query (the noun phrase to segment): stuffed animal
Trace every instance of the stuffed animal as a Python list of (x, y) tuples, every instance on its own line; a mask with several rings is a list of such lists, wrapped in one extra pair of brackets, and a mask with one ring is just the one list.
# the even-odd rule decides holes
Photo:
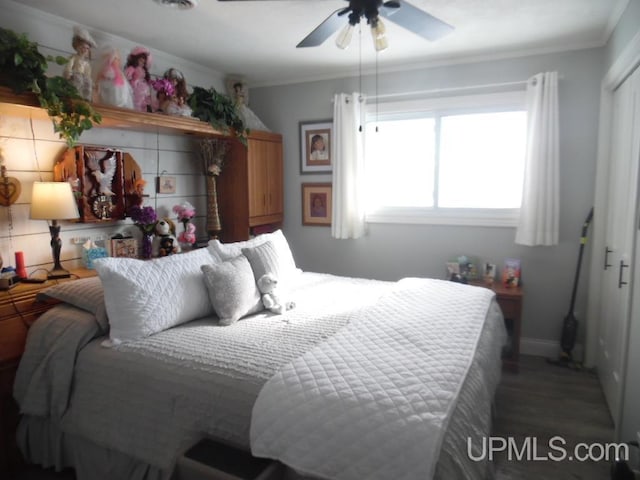
[(152, 251), (152, 256), (167, 256), (172, 254), (181, 252), (180, 246), (175, 236), (175, 225), (171, 219), (167, 218), (163, 218), (156, 223), (155, 230), (155, 235), (153, 240)]
[(277, 285), (279, 281), (271, 274), (264, 274), (258, 279), (257, 284), (259, 290), (262, 295), (262, 302), (265, 308), (276, 314), (282, 314), (287, 310), (289, 310), (295, 307), (295, 303), (291, 301), (286, 301), (279, 297)]

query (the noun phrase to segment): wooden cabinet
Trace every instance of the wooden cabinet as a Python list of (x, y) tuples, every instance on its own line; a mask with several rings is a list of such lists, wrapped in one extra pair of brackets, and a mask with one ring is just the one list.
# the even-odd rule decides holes
[(56, 302), (36, 302), (35, 299), (38, 292), (58, 283), (97, 275), (94, 270), (79, 269), (71, 271), (71, 278), (47, 281), (43, 283), (21, 283), (10, 290), (0, 292), (0, 475), (13, 469), (19, 461), (19, 456), (15, 440), (15, 435), (18, 419), (18, 409), (12, 397), (13, 384), (18, 365), (24, 350), (28, 329), (37, 319), (40, 315), (52, 307)]
[(217, 178), (218, 204), (222, 229), (221, 240), (226, 242), (247, 240), (255, 227), (271, 225), (275, 228), (281, 227), (283, 219), (283, 172), (282, 135), (273, 133), (257, 131), (250, 133), (246, 147), (236, 141), (233, 142), (222, 172)]
[(516, 373), (519, 371), (519, 361), (521, 330), (522, 317), (523, 291), (521, 287), (507, 287), (500, 283), (495, 283), (489, 286), (482, 282), (474, 281), (472, 285), (481, 286), (493, 290), (496, 295), (496, 300), (502, 311), (504, 318), (508, 334), (508, 343), (503, 351), (503, 369)]

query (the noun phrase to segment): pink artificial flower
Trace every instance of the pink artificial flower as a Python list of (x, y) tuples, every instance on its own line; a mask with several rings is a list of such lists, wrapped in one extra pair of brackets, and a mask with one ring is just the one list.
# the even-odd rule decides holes
[(173, 212), (177, 214), (178, 220), (183, 223), (187, 222), (194, 217), (196, 212), (195, 207), (186, 201), (181, 204), (173, 207)]

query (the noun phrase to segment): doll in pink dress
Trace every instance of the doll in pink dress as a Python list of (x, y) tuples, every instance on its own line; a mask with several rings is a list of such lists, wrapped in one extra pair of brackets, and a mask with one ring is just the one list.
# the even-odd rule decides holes
[(118, 50), (112, 47), (107, 47), (102, 51), (101, 58), (101, 66), (96, 78), (97, 94), (97, 101), (104, 104), (130, 109), (134, 108), (133, 104), (132, 89), (123, 72), (120, 54)]
[(155, 110), (150, 79), (149, 69), (151, 65), (152, 58), (148, 49), (137, 45), (129, 54), (125, 70), (125, 76), (130, 83), (133, 94), (133, 101), (134, 109), (145, 112), (151, 112)]

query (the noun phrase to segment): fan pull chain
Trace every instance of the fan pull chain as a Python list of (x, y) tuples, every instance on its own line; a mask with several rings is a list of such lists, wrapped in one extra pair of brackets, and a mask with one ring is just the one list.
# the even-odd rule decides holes
[[(359, 27), (358, 29), (359, 37), (358, 36), (359, 42), (359, 90), (360, 100), (362, 97), (362, 32), (361, 23), (358, 23)], [(359, 127), (359, 132), (362, 132), (363, 130), (362, 124), (360, 124)]]
[(39, 181), (43, 182), (42, 172), (40, 167), (38, 155), (36, 145), (36, 140), (32, 117), (30, 117), (29, 120), (30, 127), (32, 138), (32, 146), (38, 174)]
[(375, 58), (375, 123), (376, 121), (375, 131), (377, 134), (378, 130), (378, 76), (378, 65), (379, 53), (380, 52), (376, 51)]

